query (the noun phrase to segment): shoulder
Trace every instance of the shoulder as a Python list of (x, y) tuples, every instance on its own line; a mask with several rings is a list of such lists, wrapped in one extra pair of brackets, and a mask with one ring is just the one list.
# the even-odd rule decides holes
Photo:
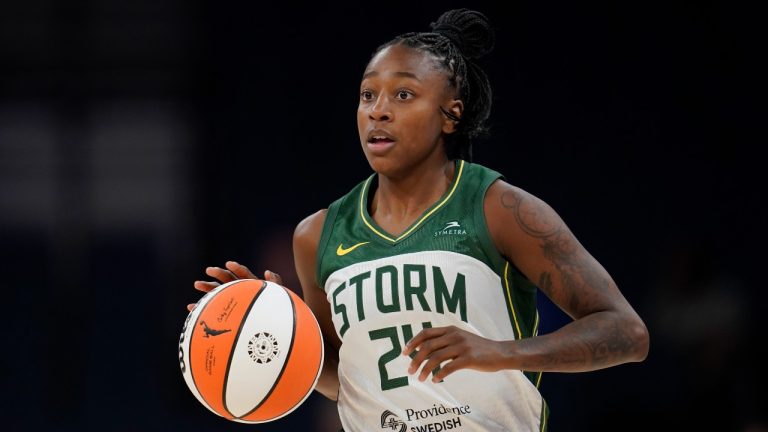
[(305, 248), (314, 246), (314, 249), (316, 249), (320, 239), (328, 209), (322, 209), (305, 218), (298, 224), (294, 232), (294, 245)]
[(298, 223), (294, 232), (294, 247), (311, 247), (316, 251), (321, 239), (326, 219), (330, 217), (332, 222), (338, 213), (343, 208), (349, 210), (350, 206), (355, 206), (359, 198), (361, 190), (370, 179), (370, 177), (357, 183), (353, 188), (330, 204), (328, 208), (319, 210), (308, 216)]
[(489, 186), (484, 202), (484, 209), (489, 220), (495, 216), (501, 219), (512, 217), (522, 230), (529, 231), (531, 235), (545, 234), (554, 228), (551, 223), (560, 223), (559, 219), (554, 210), (543, 200), (519, 187), (512, 185), (499, 178)]
[(490, 184), (483, 203), (486, 222), (497, 249), (508, 257), (514, 254), (511, 249), (520, 246), (548, 237), (564, 229), (565, 225), (554, 209), (541, 199), (519, 187), (510, 184), (503, 180), (499, 179)]
[(327, 210), (322, 209), (303, 219), (297, 226), (294, 232), (293, 239), (293, 250), (295, 267), (304, 291), (307, 292), (313, 288), (317, 288), (317, 282), (315, 277), (316, 257), (321, 237)]
[(475, 178), (480, 179), (481, 183), (485, 183), (499, 178), (504, 179), (504, 175), (490, 167), (474, 162), (464, 161), (459, 164), (463, 173), (462, 176), (469, 176)]

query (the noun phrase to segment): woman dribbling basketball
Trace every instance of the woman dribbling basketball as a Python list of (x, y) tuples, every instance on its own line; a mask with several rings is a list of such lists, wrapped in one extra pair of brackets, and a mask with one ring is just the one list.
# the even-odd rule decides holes
[[(491, 91), (488, 79), (474, 60), (490, 52), (494, 38), (486, 16), (463, 8), (444, 13), (428, 32), (402, 34), (377, 49), (362, 74), (357, 120), (361, 146), (374, 174), (326, 208), (301, 221), (294, 234), (295, 263), (306, 301), (318, 319), (327, 344), (326, 363), (316, 390), (338, 402), (339, 415), (346, 431), (397, 430), (469, 430), (498, 431), (546, 429), (548, 408), (538, 390), (543, 371), (582, 372), (645, 359), (648, 348), (648, 331), (604, 268), (584, 249), (553, 209), (536, 197), (507, 183), (499, 172), (471, 163), (471, 139), (482, 133), (490, 112)], [(537, 288), (575, 320), (553, 333), (538, 336)], [(254, 276), (244, 267), (231, 261), (225, 268), (210, 268), (208, 274), (222, 282)], [(218, 283), (197, 281), (196, 288), (206, 291)], [(269, 271), (264, 277), (279, 281)]]

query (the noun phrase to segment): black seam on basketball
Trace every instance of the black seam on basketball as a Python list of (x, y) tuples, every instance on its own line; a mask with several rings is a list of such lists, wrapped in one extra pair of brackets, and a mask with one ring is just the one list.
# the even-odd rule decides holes
[[(195, 378), (194, 368), (192, 367), (193, 355), (192, 357), (193, 340), (195, 332), (198, 326), (197, 321), (193, 324), (193, 328), (190, 334), (188, 355), (189, 359), (189, 367), (190, 375), (192, 379), (194, 387), (209, 409), (215, 411), (210, 404), (202, 394), (197, 386)], [(210, 304), (212, 299), (207, 301), (200, 311), (197, 317), (198, 321), (202, 315), (205, 310)], [(211, 292), (204, 294), (203, 298), (210, 293)], [(189, 312), (193, 314), (193, 311)]]
[[(322, 337), (322, 333), (318, 324), (314, 318), (320, 336), (321, 354), (318, 365), (317, 372), (315, 379), (314, 379), (312, 388), (313, 390), (316, 386), (319, 378), (322, 372), (322, 367), (324, 359), (324, 341)], [(270, 420), (270, 421), (288, 414), (295, 410), (296, 408), (304, 402), (311, 393), (311, 389), (305, 396), (284, 413)], [(296, 314), (294, 305), (294, 327), (296, 326), (295, 321)]]
[(225, 411), (234, 418), (239, 418), (230, 411), (227, 405), (226, 395), (228, 379), (231, 364), (234, 354), (242, 329), (253, 306), (255, 305), (256, 301), (267, 288), (266, 282), (262, 280), (262, 285), (260, 290), (256, 294), (244, 314), (232, 344), (232, 350), (231, 348), (224, 377), (222, 397), (222, 401)]
[[(275, 379), (271, 388), (260, 402), (252, 409), (243, 415), (237, 418), (241, 419), (251, 414), (263, 405), (263, 403), (267, 401), (269, 397), (279, 383), (289, 361), (291, 352), (295, 342), (296, 322), (296, 307), (293, 299), (286, 289), (279, 285), (275, 285), (285, 291), (285, 294), (291, 303), (293, 319), (293, 327), (289, 347), (285, 357), (285, 360), (279, 373)], [(265, 421), (263, 422), (270, 421), (273, 419), (262, 420)]]
[[(322, 372), (322, 367), (324, 359), (324, 343), (321, 331), (319, 327), (319, 323), (316, 323), (320, 337), (321, 350), (321, 354), (320, 359), (318, 364), (317, 373), (313, 383), (312, 390), (316, 387), (319, 378)], [(296, 409), (300, 405), (304, 402), (311, 393), (311, 389), (306, 395), (283, 414), (280, 416), (286, 415)], [(294, 315), (295, 317), (295, 310)]]

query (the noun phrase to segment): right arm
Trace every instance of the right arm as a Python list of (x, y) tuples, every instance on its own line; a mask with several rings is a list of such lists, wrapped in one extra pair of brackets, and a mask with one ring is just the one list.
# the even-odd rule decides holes
[(336, 333), (332, 320), (331, 309), (324, 290), (320, 287), (316, 277), (317, 253), (323, 226), (327, 210), (320, 210), (299, 223), (295, 230), (293, 239), (294, 259), (297, 273), (302, 287), (304, 300), (316, 317), (323, 335), (325, 346), (325, 352), (323, 368), (315, 390), (332, 400), (337, 400), (339, 388), (338, 368), (338, 354), (341, 342)]
[[(337, 370), (338, 364), (338, 353), (341, 343), (335, 331), (331, 316), (331, 309), (324, 291), (319, 286), (316, 276), (316, 257), (323, 226), (327, 210), (321, 210), (300, 222), (295, 230), (293, 239), (294, 259), (297, 272), (303, 291), (303, 299), (316, 317), (323, 335), (325, 353), (322, 371), (315, 389), (322, 394), (332, 400), (337, 400), (339, 387), (339, 382)], [(199, 291), (207, 292), (224, 283), (239, 279), (258, 279), (247, 267), (233, 261), (228, 261), (224, 268), (216, 267), (209, 267), (205, 270), (207, 275), (219, 281), (195, 281), (194, 285)], [(264, 279), (282, 285), (282, 281), (279, 275), (267, 270), (264, 275)], [(196, 304), (190, 304), (186, 307), (191, 311)]]

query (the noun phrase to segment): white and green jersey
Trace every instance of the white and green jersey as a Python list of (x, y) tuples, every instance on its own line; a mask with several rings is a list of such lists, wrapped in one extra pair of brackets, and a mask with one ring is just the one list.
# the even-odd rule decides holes
[(536, 335), (538, 322), (535, 300), (536, 287), (497, 251), (488, 231), (483, 210), (483, 199), (488, 188), (501, 174), (479, 165), (457, 159), (454, 179), (444, 196), (398, 237), (381, 229), (368, 213), (368, 203), (377, 182), (375, 174), (331, 205), (327, 212), (317, 256), (318, 281), (327, 294), (336, 331), (341, 340), (338, 371), (340, 383), (338, 406), (341, 420), (346, 432), (389, 431), (540, 431), (546, 429), (547, 407), (538, 390), (541, 373), (507, 370), (491, 373), (463, 369), (453, 373), (439, 383), (421, 382), (406, 373), (411, 359), (401, 354), (404, 344), (424, 328), (452, 325), (493, 340), (511, 340)]

